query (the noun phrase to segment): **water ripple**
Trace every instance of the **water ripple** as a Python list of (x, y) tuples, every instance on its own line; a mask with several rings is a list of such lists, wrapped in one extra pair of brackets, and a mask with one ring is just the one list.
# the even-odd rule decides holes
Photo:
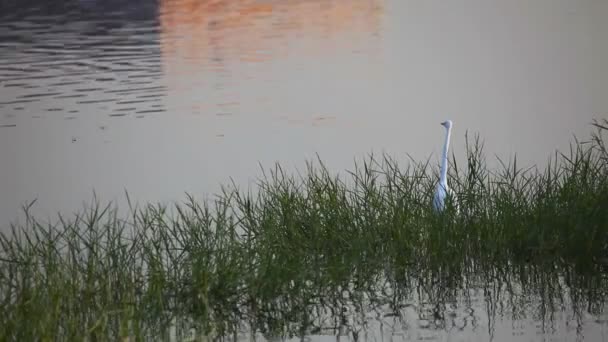
[[(0, 28), (0, 86), (6, 90), (0, 97), (0, 106), (20, 104), (37, 106), (30, 108), (35, 112), (41, 110), (49, 112), (82, 113), (83, 106), (88, 108), (83, 112), (113, 115), (126, 104), (138, 104), (132, 111), (162, 113), (163, 109), (148, 108), (146, 103), (158, 103), (166, 94), (166, 88), (158, 83), (163, 70), (159, 52), (157, 22), (151, 12), (135, 21), (128, 20), (134, 13), (117, 4), (104, 6), (102, 13), (88, 12), (91, 8), (79, 6), (67, 6), (66, 11), (59, 14), (41, 2), (38, 9), (21, 6), (14, 7), (13, 15), (4, 16)], [(27, 107), (8, 108), (10, 115), (15, 116)]]

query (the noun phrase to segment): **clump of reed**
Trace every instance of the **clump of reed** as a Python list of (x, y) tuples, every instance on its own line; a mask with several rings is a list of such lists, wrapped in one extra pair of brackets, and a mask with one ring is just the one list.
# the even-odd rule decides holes
[(0, 235), (0, 340), (119, 340), (236, 338), (243, 331), (259, 332), (268, 336), (298, 336), (347, 325), (355, 336), (371, 312), (399, 315), (404, 304), (416, 297), (433, 303), (435, 317), (441, 317), (445, 304), (474, 287), (522, 288), (520, 296), (541, 296), (543, 305), (554, 300), (564, 301), (560, 285), (567, 288), (574, 311), (602, 312), (608, 286), (602, 274), (608, 257), (608, 153), (603, 135), (608, 129), (608, 121), (594, 122), (597, 131), (586, 142), (574, 141), (568, 153), (557, 153), (546, 168), (519, 168), (515, 157), (497, 170), (489, 170), (479, 138), (467, 140), (466, 166), (452, 162), (448, 182), (458, 195), (459, 211), (451, 207), (439, 214), (433, 211), (430, 204), (437, 177), (436, 170), (425, 163), (410, 162), (404, 167), (388, 156), (371, 156), (344, 176), (332, 175), (321, 162), (309, 163), (305, 173), (291, 176), (277, 166), (265, 172), (254, 192), (245, 192), (230, 186), (212, 201), (200, 202), (189, 195), (186, 202), (169, 207), (161, 205), (130, 206), (129, 215), (120, 218), (117, 208), (96, 203), (73, 217), (60, 216), (57, 224), (44, 223), (31, 216), (25, 207), (25, 222)]

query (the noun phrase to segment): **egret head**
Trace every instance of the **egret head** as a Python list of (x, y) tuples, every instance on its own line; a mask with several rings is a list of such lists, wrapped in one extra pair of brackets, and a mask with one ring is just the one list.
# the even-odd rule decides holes
[(450, 129), (452, 126), (452, 122), (451, 120), (447, 120), (443, 122), (440, 124), (446, 128), (446, 129)]

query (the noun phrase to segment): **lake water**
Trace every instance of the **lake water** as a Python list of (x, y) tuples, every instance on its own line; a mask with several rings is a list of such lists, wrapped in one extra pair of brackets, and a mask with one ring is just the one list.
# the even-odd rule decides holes
[(204, 1), (198, 0), (92, 0), (44, 2), (31, 0), (22, 2), (2, 1), (0, 7), (0, 214), (2, 225), (16, 218), (23, 203), (38, 198), (35, 208), (43, 215), (76, 210), (96, 192), (103, 201), (124, 199), (124, 189), (139, 201), (181, 201), (186, 191), (203, 198), (231, 180), (244, 186), (260, 174), (260, 165), (267, 167), (278, 161), (289, 167), (301, 167), (318, 153), (333, 171), (352, 168), (354, 158), (382, 151), (406, 160), (406, 153), (421, 159), (440, 153), (443, 130), (438, 123), (447, 118), (454, 120), (453, 145), (456, 155), (463, 150), (465, 130), (482, 135), (489, 155), (509, 156), (516, 152), (523, 164), (543, 163), (555, 149), (565, 149), (574, 135), (587, 138), (592, 118), (608, 117), (608, 21), (608, 2), (601, 0), (484, 1), (480, 0), (445, 1), (363, 0), (346, 1), (312, 0), (279, 1), (275, 0)]
[[(465, 131), (481, 134), (489, 154), (508, 157), (517, 152), (521, 164), (543, 164), (555, 149), (566, 150), (574, 135), (587, 138), (592, 118), (608, 118), (608, 0), (463, 0), (459, 1), (363, 0), (111, 0), (15, 1), (0, 1), (0, 227), (17, 219), (21, 205), (36, 198), (35, 212), (43, 217), (76, 211), (95, 193), (103, 201), (123, 201), (125, 189), (137, 201), (182, 201), (185, 191), (203, 199), (231, 180), (244, 187), (260, 175), (260, 167), (280, 162), (289, 168), (300, 168), (318, 153), (332, 171), (352, 168), (354, 159), (373, 152), (386, 152), (406, 161), (406, 153), (420, 160), (440, 152), (443, 130), (438, 124), (446, 118), (454, 120), (453, 149), (457, 155), (463, 151)], [(496, 340), (536, 340), (534, 324), (525, 334), (513, 335), (512, 320), (498, 324)], [(588, 340), (605, 339), (605, 323), (589, 319)], [(463, 338), (441, 333), (432, 340), (487, 340), (486, 330), (480, 334), (466, 333)], [(557, 335), (542, 335), (547, 340), (573, 340), (570, 332), (562, 339)]]

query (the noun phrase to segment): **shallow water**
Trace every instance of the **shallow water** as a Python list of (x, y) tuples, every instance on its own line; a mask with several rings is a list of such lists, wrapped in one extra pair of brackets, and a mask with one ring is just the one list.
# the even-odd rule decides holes
[[(327, 301), (324, 308), (308, 310), (313, 328), (304, 336), (279, 336), (275, 334), (261, 333), (251, 334), (246, 326), (242, 326), (239, 333), (222, 338), (227, 341), (312, 341), (316, 342), (345, 341), (375, 341), (379, 342), (416, 341), (608, 341), (608, 328), (604, 305), (592, 299), (593, 294), (598, 295), (605, 290), (573, 288), (564, 277), (557, 277), (555, 283), (538, 283), (532, 286), (500, 281), (488, 281), (472, 284), (460, 289), (445, 287), (426, 287), (418, 283), (410, 293), (402, 297), (377, 293), (377, 297), (372, 301), (364, 295), (356, 298), (363, 298), (360, 302), (356, 301), (345, 292), (342, 304), (332, 307), (333, 299)], [(196, 335), (195, 329), (190, 330), (189, 325), (182, 322), (172, 326), (167, 335), (172, 340), (183, 340)], [(532, 276), (547, 280), (547, 275), (541, 272)], [(340, 315), (330, 315), (331, 309), (341, 311)], [(293, 322), (294, 326), (298, 327), (298, 322)], [(384, 305), (377, 304), (386, 301)]]

